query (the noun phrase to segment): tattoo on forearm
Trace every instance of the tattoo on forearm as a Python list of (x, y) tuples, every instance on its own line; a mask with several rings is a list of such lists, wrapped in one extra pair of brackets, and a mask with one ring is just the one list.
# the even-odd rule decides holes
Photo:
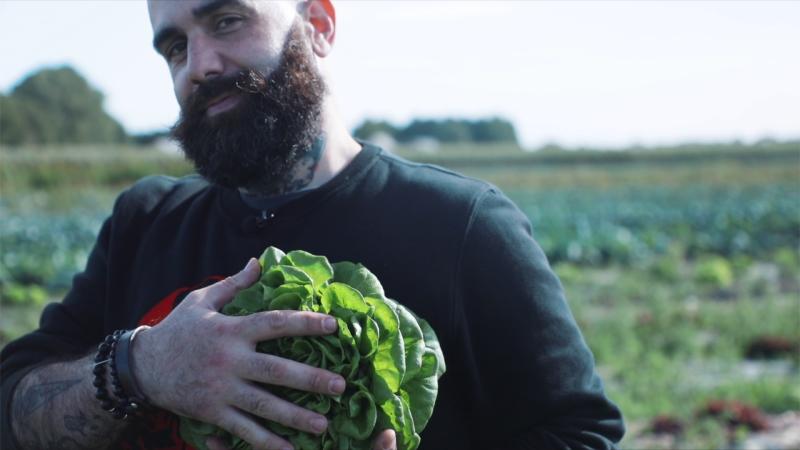
[(83, 437), (87, 437), (93, 439), (103, 439), (108, 437), (103, 435), (98, 424), (102, 422), (102, 417), (96, 414), (92, 414), (92, 419), (89, 419), (83, 411), (78, 410), (76, 415), (64, 415), (64, 425), (65, 429), (71, 432), (80, 434)]
[(102, 414), (93, 396), (93, 389), (88, 386), (88, 375), (92, 357), (88, 355), (82, 359), (60, 363), (49, 364), (26, 375), (19, 383), (12, 398), (11, 415), (13, 434), (22, 448), (38, 449), (87, 450), (109, 448), (126, 426)]
[(79, 442), (74, 439), (70, 437), (62, 437), (57, 439), (55, 439), (48, 442), (42, 442), (41, 445), (43, 450), (86, 450), (90, 448), (88, 447), (82, 446)]
[(82, 411), (78, 410), (76, 415), (64, 415), (64, 426), (67, 430), (72, 432), (76, 432), (82, 435), (82, 436), (86, 436), (86, 429), (88, 425), (88, 420), (86, 416)]
[(70, 379), (39, 384), (30, 387), (20, 394), (19, 398), (15, 399), (15, 415), (22, 420), (38, 409), (52, 401), (52, 399), (68, 390), (72, 387), (80, 383), (82, 379)]

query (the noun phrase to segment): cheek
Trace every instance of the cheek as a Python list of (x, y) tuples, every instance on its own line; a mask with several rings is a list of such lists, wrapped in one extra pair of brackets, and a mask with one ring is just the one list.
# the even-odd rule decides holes
[(187, 100), (190, 94), (191, 90), (190, 84), (183, 78), (173, 73), (173, 89), (175, 97), (180, 108), (183, 110), (186, 105)]
[(179, 107), (182, 112), (185, 109), (186, 105), (186, 96), (182, 94), (178, 90), (176, 86), (175, 91), (175, 97), (177, 101)]

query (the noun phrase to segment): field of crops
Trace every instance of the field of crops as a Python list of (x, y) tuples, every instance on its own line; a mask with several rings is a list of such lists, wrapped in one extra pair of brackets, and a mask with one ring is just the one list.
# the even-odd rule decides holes
[[(800, 415), (800, 235), (800, 142), (772, 148), (719, 148), (712, 151), (588, 152), (530, 155), (500, 152), (492, 159), (474, 149), (429, 155), (403, 154), (494, 182), (530, 217), (535, 234), (565, 286), (572, 308), (598, 363), (610, 396), (622, 407), (630, 427), (622, 448), (738, 448), (771, 439), (774, 448), (785, 448), (780, 433), (786, 418)], [(38, 312), (46, 302), (59, 299), (85, 261), (93, 240), (117, 193), (136, 178), (154, 172), (178, 175), (190, 170), (183, 161), (151, 152), (126, 149), (92, 149), (0, 151), (0, 303), (2, 310), (0, 345), (35, 326)]]

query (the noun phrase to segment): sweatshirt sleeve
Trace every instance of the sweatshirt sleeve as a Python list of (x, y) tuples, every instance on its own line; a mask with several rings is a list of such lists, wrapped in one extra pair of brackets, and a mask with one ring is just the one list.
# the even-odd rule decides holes
[(475, 402), (475, 423), (484, 424), (478, 448), (528, 449), (614, 449), (625, 432), (621, 412), (605, 395), (602, 382), (595, 370), (593, 356), (586, 344), (569, 309), (560, 283), (550, 267), (544, 254), (533, 238), (529, 221), (507, 197), (491, 188), (478, 199), (466, 232), (459, 268), (461, 328), (458, 332), (471, 357), (472, 371), (481, 390)]

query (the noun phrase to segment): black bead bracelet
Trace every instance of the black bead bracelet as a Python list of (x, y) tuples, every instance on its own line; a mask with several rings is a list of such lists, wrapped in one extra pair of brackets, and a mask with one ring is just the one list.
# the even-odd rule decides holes
[[(96, 389), (95, 396), (100, 402), (102, 409), (109, 412), (115, 419), (122, 420), (132, 417), (147, 407), (146, 401), (132, 375), (130, 353), (131, 343), (136, 334), (143, 328), (141, 327), (134, 330), (118, 330), (106, 337), (98, 347), (98, 351), (94, 359), (93, 374), (93, 385)], [(108, 365), (111, 377), (112, 391), (117, 401), (113, 400), (106, 388), (106, 364)], [(130, 391), (134, 395), (128, 395)]]
[(109, 412), (117, 418), (115, 411), (117, 406), (112, 400), (106, 387), (105, 369), (105, 365), (110, 363), (113, 357), (113, 350), (124, 330), (118, 330), (106, 337), (102, 343), (98, 347), (98, 351), (94, 359), (93, 372), (93, 386), (96, 388), (95, 397), (100, 401), (102, 409)]

